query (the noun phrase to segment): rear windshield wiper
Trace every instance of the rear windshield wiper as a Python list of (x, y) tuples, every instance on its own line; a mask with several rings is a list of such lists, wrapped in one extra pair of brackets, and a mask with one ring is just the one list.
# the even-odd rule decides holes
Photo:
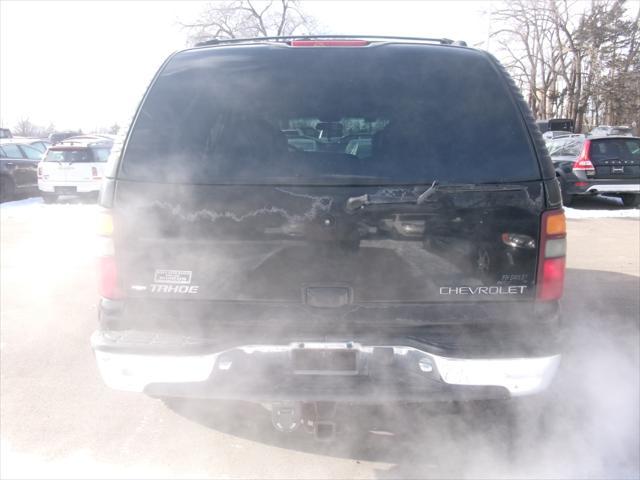
[(347, 199), (345, 209), (350, 213), (364, 206), (371, 205), (407, 204), (422, 204), (438, 190), (438, 182), (435, 180), (429, 188), (414, 198), (405, 196), (397, 197), (382, 195), (371, 195), (367, 194)]
[(346, 201), (345, 209), (349, 214), (365, 206), (372, 205), (386, 205), (397, 204), (420, 205), (426, 202), (438, 192), (484, 191), (515, 191), (525, 189), (520, 185), (499, 185), (477, 184), (440, 184), (436, 179), (432, 185), (423, 192), (413, 197), (401, 196), (397, 197), (385, 195), (373, 195), (365, 194), (361, 196), (351, 197)]

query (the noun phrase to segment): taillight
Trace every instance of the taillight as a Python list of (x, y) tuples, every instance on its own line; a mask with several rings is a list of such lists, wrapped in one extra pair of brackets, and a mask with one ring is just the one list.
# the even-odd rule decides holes
[(575, 161), (572, 166), (572, 170), (577, 171), (585, 171), (587, 175), (595, 175), (595, 168), (590, 158), (590, 150), (591, 140), (585, 140), (582, 151), (579, 156)]
[(99, 213), (98, 222), (99, 248), (100, 246), (98, 267), (99, 271), (99, 292), (102, 297), (110, 299), (116, 299), (122, 297), (118, 284), (118, 272), (117, 265), (114, 254), (113, 239), (113, 218), (111, 212), (106, 210)]
[(370, 43), (365, 40), (294, 40), (289, 44), (293, 47), (351, 47), (366, 46)]
[(91, 167), (91, 172), (93, 180), (94, 179), (100, 179), (101, 177), (99, 175), (97, 167)]
[(563, 291), (565, 271), (566, 243), (566, 222), (563, 210), (543, 212), (541, 224), (541, 234), (539, 260), (537, 280), (537, 299), (543, 301), (556, 300), (561, 298)]
[(42, 166), (38, 166), (37, 171), (37, 176), (38, 178), (42, 178), (43, 176), (43, 170)]

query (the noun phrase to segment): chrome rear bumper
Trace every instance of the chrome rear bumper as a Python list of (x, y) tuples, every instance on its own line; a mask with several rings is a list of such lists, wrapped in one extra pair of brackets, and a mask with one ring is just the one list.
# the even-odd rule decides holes
[[(233, 388), (237, 387), (243, 390), (242, 398), (251, 397), (249, 384), (261, 382), (267, 385), (267, 391), (261, 390), (260, 399), (269, 398), (269, 390), (272, 385), (274, 398), (280, 398), (284, 387), (295, 390), (296, 384), (308, 386), (312, 384), (315, 394), (325, 385), (338, 385), (337, 389), (348, 387), (350, 400), (357, 395), (392, 389), (395, 399), (402, 399), (405, 387), (414, 401), (422, 395), (426, 397), (437, 390), (439, 394), (432, 397), (440, 399), (456, 385), (456, 392), (468, 387), (499, 387), (513, 397), (535, 394), (546, 389), (552, 381), (560, 361), (560, 355), (525, 358), (452, 358), (439, 355), (418, 348), (399, 345), (363, 345), (356, 342), (330, 342), (294, 343), (286, 345), (245, 345), (218, 352), (199, 352), (195, 354), (166, 355), (155, 353), (123, 353), (103, 348), (102, 332), (95, 332), (91, 339), (98, 366), (105, 384), (113, 389), (166, 395), (191, 396), (190, 391), (196, 396), (217, 397), (217, 390), (223, 398), (234, 398)], [(291, 366), (293, 353), (302, 350), (320, 352), (352, 352), (355, 359), (353, 369), (331, 370), (297, 370)], [(280, 380), (270, 380), (270, 374), (264, 372), (278, 372)], [(330, 392), (322, 391), (322, 398), (330, 398)]]
[(592, 193), (635, 193), (640, 194), (640, 184), (596, 184), (589, 186), (586, 191)]

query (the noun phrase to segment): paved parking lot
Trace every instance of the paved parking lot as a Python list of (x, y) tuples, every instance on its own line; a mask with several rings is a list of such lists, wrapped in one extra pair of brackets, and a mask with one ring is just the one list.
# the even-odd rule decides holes
[(449, 477), (453, 478), (574, 477), (636, 478), (640, 474), (639, 387), (640, 361), (640, 221), (634, 213), (630, 218), (580, 218), (587, 214), (569, 214), (569, 246), (566, 294), (563, 305), (568, 335), (567, 351), (553, 393), (552, 421), (542, 440), (531, 444), (527, 455), (514, 464), (505, 453), (506, 434), (487, 419), (400, 411), (354, 411), (354, 428), (333, 444), (318, 444), (310, 438), (277, 436), (270, 427), (268, 414), (260, 407), (246, 404), (167, 405), (141, 395), (116, 392), (104, 387), (98, 375), (88, 341), (95, 326), (94, 219), (96, 205), (74, 204), (46, 205), (28, 200), (1, 206), (1, 345), (1, 477), (104, 477), (364, 478)]

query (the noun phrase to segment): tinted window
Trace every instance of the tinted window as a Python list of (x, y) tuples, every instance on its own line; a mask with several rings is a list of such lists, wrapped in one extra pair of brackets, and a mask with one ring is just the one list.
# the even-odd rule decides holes
[(548, 125), (549, 130), (560, 131), (573, 131), (573, 121), (568, 119), (558, 119), (554, 120), (549, 120)]
[(74, 149), (67, 148), (69, 149), (50, 149), (47, 154), (44, 161), (51, 162), (80, 163), (85, 163), (94, 161), (90, 150), (86, 148)]
[(640, 140), (609, 139), (603, 140), (592, 141), (590, 152), (592, 159), (597, 160), (609, 160), (614, 159), (640, 161)]
[(34, 148), (40, 152), (40, 153), (44, 153), (45, 152), (47, 147), (46, 146), (43, 142), (35, 142), (28, 144), (33, 148)]
[(92, 148), (94, 157), (94, 161), (99, 162), (106, 162), (109, 156), (110, 150), (110, 148)]
[[(364, 48), (326, 48), (308, 49), (260, 47), (235, 47), (188, 51), (175, 56), (161, 73), (142, 106), (128, 142), (120, 175), (129, 179), (205, 183), (266, 183), (289, 182), (332, 183), (382, 181), (389, 183), (466, 182), (496, 182), (540, 179), (539, 169), (519, 113), (502, 78), (485, 56), (477, 52), (438, 47), (393, 45)], [(318, 151), (290, 148), (285, 134), (292, 129), (318, 132)], [(344, 151), (354, 134), (371, 134), (371, 154), (364, 159)]]
[(24, 158), (24, 156), (18, 146), (14, 144), (3, 144), (2, 147), (5, 156), (9, 158), (14, 158), (18, 159), (20, 158)]
[(42, 152), (35, 148), (31, 146), (27, 145), (21, 145), (20, 147), (24, 153), (27, 158), (33, 160), (40, 160), (42, 156)]

